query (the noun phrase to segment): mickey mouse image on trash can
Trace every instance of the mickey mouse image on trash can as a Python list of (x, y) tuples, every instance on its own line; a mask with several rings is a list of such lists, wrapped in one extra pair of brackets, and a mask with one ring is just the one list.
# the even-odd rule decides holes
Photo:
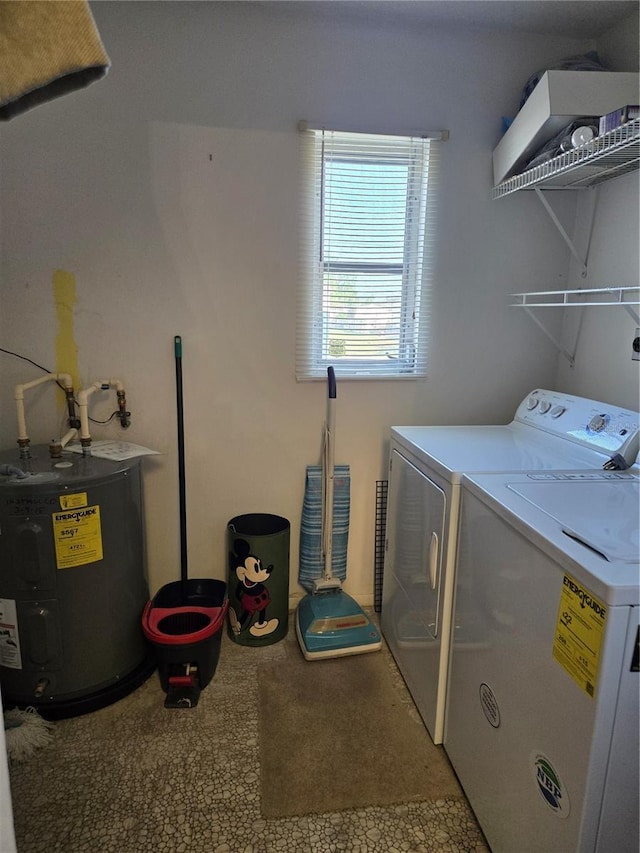
[[(249, 632), (252, 636), (259, 637), (273, 633), (279, 625), (279, 618), (266, 619), (266, 612), (271, 600), (266, 584), (273, 570), (273, 565), (264, 566), (259, 557), (251, 554), (249, 545), (244, 539), (235, 539), (234, 544), (234, 553), (230, 554), (239, 583), (236, 589), (236, 596), (241, 608), (239, 615), (232, 606), (228, 611), (232, 632), (237, 635), (249, 626)], [(254, 623), (253, 618), (257, 613), (257, 618)]]

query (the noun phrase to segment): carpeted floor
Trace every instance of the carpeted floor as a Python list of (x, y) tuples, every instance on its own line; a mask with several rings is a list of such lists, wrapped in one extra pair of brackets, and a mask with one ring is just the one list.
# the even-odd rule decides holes
[(293, 654), (260, 669), (258, 674), (259, 720), (262, 812), (266, 817), (287, 817), (312, 813), (429, 800), (461, 798), (463, 794), (442, 747), (435, 745), (408, 703), (402, 701), (404, 690), (392, 677), (387, 657), (379, 652), (333, 659), (308, 662), (293, 648)]
[[(269, 818), (264, 814), (261, 794), (262, 758), (259, 723), (266, 710), (260, 704), (259, 685), (265, 673), (285, 672), (288, 658), (302, 660), (292, 629), (282, 642), (261, 648), (240, 647), (224, 635), (217, 673), (193, 710), (168, 710), (163, 707), (164, 695), (155, 674), (135, 692), (111, 706), (87, 715), (56, 722), (52, 742), (23, 764), (10, 768), (18, 853), (277, 853), (332, 853), (388, 853), (393, 850), (415, 853), (489, 853), (466, 800), (444, 796), (386, 806), (345, 807), (323, 812), (322, 807), (302, 817)], [(380, 652), (408, 713), (418, 717), (387, 650)], [(333, 711), (325, 705), (324, 713), (331, 717)]]

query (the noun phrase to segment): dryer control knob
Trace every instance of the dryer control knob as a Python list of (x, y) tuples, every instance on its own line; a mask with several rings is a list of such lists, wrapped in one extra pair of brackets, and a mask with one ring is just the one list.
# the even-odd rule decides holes
[(527, 410), (533, 410), (538, 404), (538, 398), (531, 396), (530, 396), (527, 401)]
[(551, 407), (551, 403), (547, 401), (541, 401), (540, 406), (540, 410), (542, 414), (543, 414), (547, 413), (550, 409)]
[(566, 407), (560, 405), (556, 405), (558, 406), (553, 407), (549, 415), (553, 418), (558, 418), (566, 411)]
[(610, 419), (608, 415), (604, 414), (600, 414), (593, 417), (587, 425), (587, 429), (593, 432), (600, 432), (605, 429), (608, 424)]

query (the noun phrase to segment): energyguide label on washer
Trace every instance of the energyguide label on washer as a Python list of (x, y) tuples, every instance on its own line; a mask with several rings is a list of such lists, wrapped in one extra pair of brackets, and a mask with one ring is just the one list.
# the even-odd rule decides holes
[(60, 496), (62, 511), (53, 513), (52, 518), (57, 565), (58, 570), (89, 564), (103, 559), (100, 509), (99, 505), (88, 506), (86, 493), (79, 493), (75, 495)]
[(607, 614), (607, 606), (570, 575), (565, 573), (560, 598), (553, 648), (553, 656), (556, 660), (589, 696), (594, 696), (597, 681), (600, 653)]

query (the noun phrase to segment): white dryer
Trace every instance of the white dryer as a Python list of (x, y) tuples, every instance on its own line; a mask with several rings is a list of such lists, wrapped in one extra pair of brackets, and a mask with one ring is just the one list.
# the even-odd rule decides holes
[(638, 853), (639, 743), (640, 482), (636, 466), (628, 471), (566, 472), (472, 475), (464, 478), (455, 601), (456, 627), (453, 636), (445, 748), (493, 853)]
[(599, 469), (615, 456), (623, 457), (623, 464), (630, 465), (638, 452), (639, 414), (595, 401), (536, 388), (520, 403), (511, 424), (491, 426), (396, 426), (391, 428), (381, 629), (434, 743), (443, 742), (461, 483), (464, 473), (512, 471), (549, 471), (567, 469)]

